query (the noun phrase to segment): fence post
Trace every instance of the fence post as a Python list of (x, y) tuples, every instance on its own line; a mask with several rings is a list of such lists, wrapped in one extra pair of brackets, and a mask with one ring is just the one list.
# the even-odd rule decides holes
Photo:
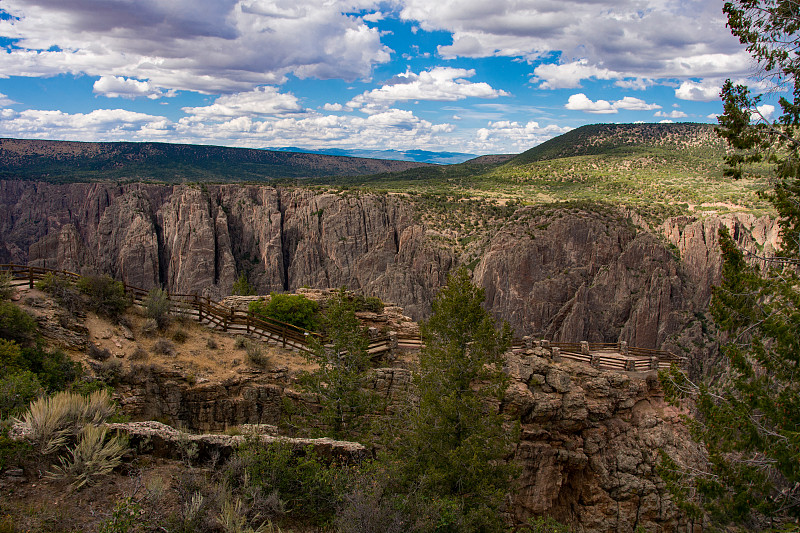
[(29, 285), (30, 289), (33, 289), (34, 287), (34, 282), (33, 271), (32, 267), (29, 266)]
[(284, 325), (281, 326), (282, 336), (282, 346), (285, 350), (286, 346), (286, 326)]
[(551, 350), (551, 357), (554, 362), (559, 362), (563, 359), (561, 359), (560, 348), (558, 347), (552, 347)]
[(194, 305), (196, 308), (198, 312), (198, 321), (202, 324), (203, 318), (202, 305), (196, 293), (194, 293), (193, 298)]
[(531, 337), (529, 336), (524, 336), (523, 338), (524, 348), (528, 349), (532, 349), (533, 347), (533, 341)]

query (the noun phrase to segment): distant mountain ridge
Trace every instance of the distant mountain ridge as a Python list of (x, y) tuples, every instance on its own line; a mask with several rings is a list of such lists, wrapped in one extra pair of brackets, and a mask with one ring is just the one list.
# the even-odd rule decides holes
[(422, 150), (382, 150), (327, 148), (319, 149), (307, 149), (295, 147), (283, 147), (279, 148), (268, 148), (269, 150), (346, 156), (390, 160), (411, 161), (435, 164), (459, 164), (480, 156), (474, 154), (442, 151), (438, 152)]
[(545, 142), (520, 154), (509, 161), (509, 165), (521, 165), (540, 161), (587, 155), (623, 155), (654, 148), (674, 150), (693, 150), (700, 148), (722, 153), (725, 149), (724, 141), (716, 135), (713, 125), (702, 123), (674, 123), (662, 124), (642, 123), (640, 124), (596, 124), (582, 126)]
[(361, 158), (330, 155), (212, 146), (143, 142), (85, 142), (12, 139), (0, 139), (0, 179), (33, 179), (57, 182), (115, 180), (148, 180), (168, 182), (198, 181), (221, 182), (250, 181), (267, 181), (275, 179), (350, 176), (401, 171), (428, 165), (420, 162)]

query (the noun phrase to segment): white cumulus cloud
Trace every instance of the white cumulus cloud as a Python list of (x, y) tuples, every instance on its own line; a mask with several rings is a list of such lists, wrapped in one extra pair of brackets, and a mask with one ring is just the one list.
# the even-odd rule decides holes
[(656, 117), (664, 117), (676, 119), (679, 118), (684, 118), (688, 116), (685, 112), (678, 110), (673, 110), (668, 113), (661, 111), (656, 112), (654, 115)]
[(464, 79), (475, 76), (475, 70), (446, 67), (437, 67), (427, 71), (423, 71), (418, 74), (410, 71), (398, 75), (381, 87), (364, 93), (353, 98), (347, 105), (352, 108), (361, 108), (368, 112), (382, 109), (398, 101), (421, 100), (444, 101), (456, 101), (472, 97), (477, 98), (495, 98), (508, 95), (505, 91), (492, 88), (489, 84), (482, 82), (475, 83)]
[(679, 87), (675, 89), (675, 96), (680, 99), (684, 100), (699, 101), (711, 101), (719, 99), (721, 84), (719, 80), (714, 79), (697, 82), (691, 80), (687, 80), (681, 83)]
[(120, 76), (103, 76), (93, 84), (93, 92), (111, 98), (129, 98), (146, 97), (152, 99), (156, 99), (166, 96), (172, 97), (176, 95), (175, 91), (165, 91), (153, 86), (147, 81), (143, 81), (127, 78)]
[(593, 101), (587, 97), (584, 93), (578, 93), (570, 96), (565, 107), (570, 110), (581, 111), (596, 114), (616, 114), (620, 109), (625, 110), (641, 111), (659, 109), (662, 107), (657, 104), (649, 104), (643, 100), (636, 98), (627, 96), (622, 99), (612, 102), (602, 100)]
[(572, 58), (581, 58), (583, 73), (591, 75), (590, 67), (616, 72), (622, 78), (664, 78), (721, 76), (747, 72), (749, 64), (741, 46), (725, 26), (721, 0), (669, 2), (658, 0), (622, 0), (612, 3), (589, 0), (564, 0), (557, 2), (544, 2), (540, 0), (497, 0), (490, 2), (475, 0), (398, 0), (402, 19), (418, 21), (424, 30), (445, 30), (452, 33), (452, 44), (440, 46), (439, 53), (447, 58), (504, 56), (540, 59), (557, 52), (567, 59), (564, 63), (569, 64)]
[(771, 120), (773, 115), (775, 111), (775, 106), (768, 104), (762, 104), (764, 105), (757, 106), (757, 110), (760, 114), (763, 119), (767, 120)]
[(520, 152), (528, 149), (558, 135), (568, 132), (573, 128), (554, 125), (541, 126), (535, 121), (530, 121), (523, 125), (515, 121), (495, 121), (488, 123), (487, 127), (478, 129), (476, 133), (477, 143), (473, 144), (475, 151), (485, 151), (497, 153), (497, 146), (512, 147), (516, 151)]
[[(50, 76), (65, 73), (138, 80), (147, 79), (152, 89), (144, 96), (155, 94), (152, 88), (195, 91), (214, 93), (244, 91), (258, 85), (280, 83), (289, 72), (299, 77), (336, 78), (354, 80), (370, 77), (374, 65), (390, 61), (390, 50), (381, 43), (379, 30), (369, 27), (363, 19), (347, 13), (370, 6), (375, 2), (355, 0), (333, 0), (323, 3), (313, 0), (276, 1), (256, 0), (69, 0), (3, 0), (2, 9), (11, 16), (0, 21), (0, 36), (15, 40), (15, 47), (0, 54), (0, 76)], [(138, 88), (126, 81), (127, 91), (113, 91), (132, 97)]]
[(281, 93), (273, 86), (256, 87), (251, 91), (218, 97), (212, 105), (199, 107), (185, 107), (181, 109), (196, 120), (224, 120), (236, 117), (255, 117), (298, 113), (304, 111), (296, 97), (290, 94)]
[(592, 78), (606, 80), (620, 76), (607, 69), (601, 68), (594, 65), (590, 65), (586, 59), (564, 64), (542, 64), (535, 68), (533, 82), (540, 82), (539, 88), (548, 89), (577, 88), (581, 86), (581, 80)]

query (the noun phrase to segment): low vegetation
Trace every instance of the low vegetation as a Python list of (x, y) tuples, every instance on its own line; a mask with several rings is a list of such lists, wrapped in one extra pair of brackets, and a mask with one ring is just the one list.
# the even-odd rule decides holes
[(317, 313), (319, 309), (318, 304), (302, 295), (292, 294), (281, 294), (272, 292), (268, 300), (258, 300), (250, 303), (248, 309), (254, 316), (270, 320), (275, 320), (286, 323), (308, 330), (313, 331), (317, 329)]

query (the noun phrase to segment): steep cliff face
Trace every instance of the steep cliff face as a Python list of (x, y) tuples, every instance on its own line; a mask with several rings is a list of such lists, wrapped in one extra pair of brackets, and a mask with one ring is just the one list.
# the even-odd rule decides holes
[(140, 287), (164, 286), (172, 292), (197, 293), (218, 297), (228, 294), (235, 279), (243, 272), (260, 292), (346, 286), (402, 305), (414, 319), (426, 316), (432, 297), (453, 267), (478, 257), (473, 279), (487, 290), (487, 306), (500, 318), (507, 319), (519, 335), (543, 335), (557, 340), (626, 341), (633, 345), (693, 352), (704, 343), (699, 318), (707, 304), (711, 285), (719, 281), (720, 263), (716, 235), (721, 224), (727, 225), (743, 246), (768, 252), (777, 245), (777, 229), (770, 219), (741, 215), (693, 220), (683, 217), (672, 219), (653, 232), (640, 229), (621, 210), (543, 207), (519, 209), (504, 225), (471, 244), (468, 258), (464, 249), (442, 244), (436, 228), (416, 222), (415, 204), (399, 197), (252, 186), (185, 186), (90, 184), (53, 185), (28, 182), (0, 181), (0, 261), (85, 271), (102, 271)]
[(634, 532), (640, 526), (647, 531), (679, 531), (686, 520), (671, 503), (671, 497), (655, 470), (660, 448), (674, 456), (690, 457), (694, 450), (680, 421), (679, 412), (665, 403), (655, 375), (646, 376), (597, 370), (585, 364), (572, 362), (554, 363), (547, 358), (547, 351), (538, 349), (509, 357), (508, 370), (513, 379), (503, 404), (504, 412), (520, 419), (523, 434), (515, 456), (523, 469), (514, 498), (516, 517), (522, 521), (531, 516), (548, 515), (570, 524), (578, 531), (607, 532)]
[[(696, 450), (686, 448), (689, 441), (677, 410), (665, 404), (655, 376), (602, 371), (574, 361), (552, 362), (547, 350), (537, 349), (507, 354), (507, 371), (513, 379), (500, 408), (510, 419), (521, 423), (521, 439), (514, 452), (514, 461), (522, 468), (513, 493), (513, 516), (521, 523), (533, 516), (550, 515), (582, 532), (633, 532), (640, 526), (649, 531), (681, 530), (687, 521), (671, 503), (671, 497), (655, 471), (660, 448), (675, 456), (690, 457)], [(241, 376), (218, 383), (190, 385), (181, 373), (153, 366), (141, 366), (128, 372), (117, 388), (123, 410), (135, 419), (159, 419), (197, 431), (218, 431), (245, 424), (277, 424), (286, 419), (286, 403), (300, 403), (314, 411), (313, 397), (296, 392), (292, 377), (283, 371)], [(387, 400), (390, 414), (399, 401), (406, 401), (412, 372), (399, 368), (374, 369), (373, 388)]]

